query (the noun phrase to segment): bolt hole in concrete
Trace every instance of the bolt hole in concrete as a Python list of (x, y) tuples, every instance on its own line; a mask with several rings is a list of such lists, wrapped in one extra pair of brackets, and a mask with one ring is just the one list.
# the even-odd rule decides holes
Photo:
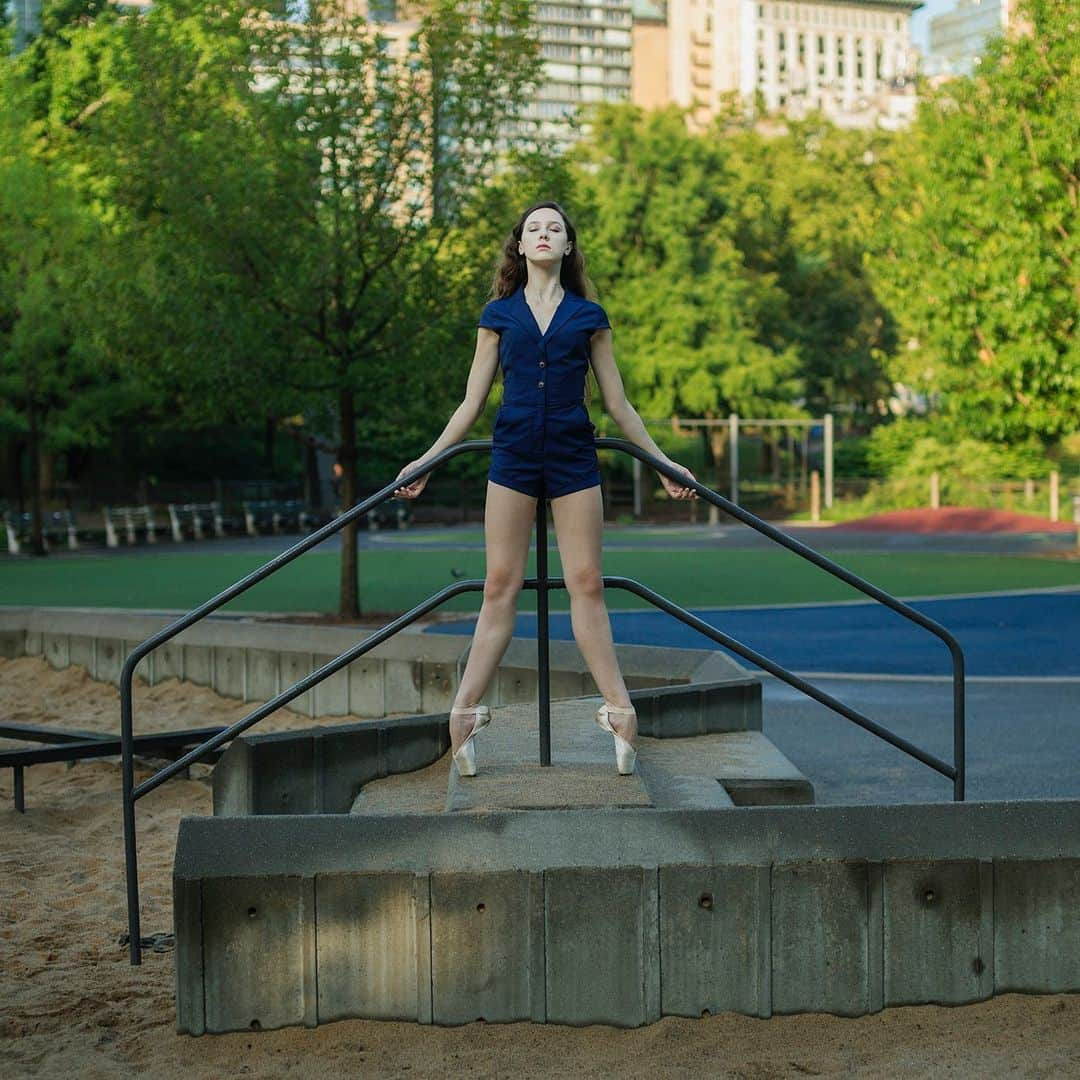
[(924, 897), (926, 903), (933, 903), (935, 899), (935, 892), (932, 890), (926, 890)]
[(247, 914), (250, 919), (254, 919), (257, 914), (257, 909), (254, 907), (248, 907)]
[(706, 893), (701, 896), (699, 900), (699, 906), (705, 909), (711, 909), (713, 901), (711, 894)]
[(261, 1031), (261, 1022), (257, 1019), (253, 1019), (250, 1023), (250, 1029), (254, 1031)]
[(482, 902), (477, 904), (476, 910), (482, 914), (485, 910), (485, 904)]

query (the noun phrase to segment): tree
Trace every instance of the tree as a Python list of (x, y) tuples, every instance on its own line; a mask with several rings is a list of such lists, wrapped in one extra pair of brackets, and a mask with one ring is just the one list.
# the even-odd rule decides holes
[(63, 169), (38, 151), (39, 125), (32, 120), (32, 88), (12, 63), (0, 67), (0, 376), (0, 433), (23, 442), (29, 450), (31, 463), (31, 551), (44, 555), (42, 453), (106, 442), (114, 425), (138, 406), (143, 396), (99, 347), (93, 319), (98, 245), (103, 240), (99, 221), (81, 199)]
[(838, 410), (852, 422), (874, 418), (879, 402), (891, 389), (883, 367), (897, 347), (894, 318), (877, 294), (865, 265), (865, 252), (881, 215), (880, 176), (889, 171), (893, 135), (882, 131), (843, 130), (819, 116), (788, 124), (787, 134), (767, 139), (755, 131), (718, 132), (731, 156), (728, 198), (737, 221), (735, 239), (749, 270), (773, 276), (787, 303), (773, 310), (767, 332), (778, 340), (791, 341), (799, 349), (806, 404), (815, 411)]
[(754, 415), (798, 412), (791, 403), (799, 391), (799, 352), (792, 342), (763, 337), (769, 311), (785, 303), (773, 275), (750, 272), (737, 245), (730, 194), (730, 156), (720, 141), (687, 134), (682, 111), (673, 108), (646, 113), (634, 107), (612, 106), (597, 110), (591, 141), (582, 148), (578, 173), (582, 201), (592, 217), (585, 251), (605, 305), (614, 321), (620, 360), (628, 390), (642, 415), (657, 417), (678, 413), (708, 417), (724, 416), (733, 411)]
[[(455, 273), (445, 254), (464, 226), (469, 190), (494, 162), (497, 135), (516, 112), (540, 69), (526, 0), (439, 1), (430, 5), (416, 33), (400, 48), (339, 0), (316, 0), (303, 18), (292, 0), (261, 11), (230, 1), (176, 0), (119, 22), (79, 111), (80, 126), (92, 133), (87, 161), (102, 195), (149, 251), (159, 295), (181, 314), (168, 317), (182, 331), (165, 356), (197, 396), (217, 385), (240, 401), (278, 397), (333, 418), (346, 508), (357, 500), (358, 426), (373, 416), (388, 421), (409, 411), (400, 403), (401, 361), (466, 317), (471, 326), (475, 298), (453, 295), (470, 276)], [(355, 525), (343, 530), (340, 614), (360, 615)], [(211, 348), (216, 330), (228, 326), (228, 348)], [(196, 310), (204, 302), (211, 315), (201, 333)]]
[(929, 97), (900, 148), (870, 263), (874, 278), (901, 325), (904, 344), (893, 365), (894, 377), (938, 399), (938, 421), (945, 429), (991, 441), (1016, 442), (1033, 435), (1048, 444), (1080, 426), (1080, 353), (1077, 314), (1080, 304), (1080, 11), (1068, 0), (1029, 0), (1019, 13), (1032, 32), (993, 41), (973, 78), (950, 81)]

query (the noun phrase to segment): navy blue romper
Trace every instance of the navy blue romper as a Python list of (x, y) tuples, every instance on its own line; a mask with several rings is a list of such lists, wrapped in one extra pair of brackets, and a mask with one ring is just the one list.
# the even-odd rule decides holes
[(602, 306), (566, 289), (546, 332), (542, 333), (520, 286), (511, 296), (490, 301), (483, 309), (478, 325), (500, 333), (499, 357), (504, 380), (503, 400), (496, 417), (489, 480), (534, 497), (553, 498), (600, 484), (601, 480), (594, 439), (596, 434), (584, 402), (584, 387), (591, 356), (590, 337), (598, 329), (611, 327)]

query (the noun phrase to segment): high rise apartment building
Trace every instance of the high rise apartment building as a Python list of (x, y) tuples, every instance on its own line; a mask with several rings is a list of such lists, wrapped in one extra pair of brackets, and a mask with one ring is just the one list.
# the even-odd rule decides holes
[(914, 85), (917, 57), (910, 40), (909, 16), (922, 5), (921, 0), (819, 0), (810, 3), (778, 0), (669, 0), (664, 5), (649, 0), (635, 0), (635, 30), (634, 102), (648, 108), (673, 103), (690, 109), (689, 124), (698, 129), (706, 126), (728, 98), (748, 108), (757, 97), (766, 110), (797, 116), (816, 109), (843, 126), (899, 126), (908, 121), (915, 110)]
[[(581, 106), (599, 102), (628, 102), (631, 96), (632, 0), (561, 0), (534, 4), (534, 12), (544, 65), (543, 80), (516, 122), (507, 125), (505, 134), (508, 141), (521, 137), (540, 140), (548, 149), (565, 150), (576, 141), (575, 119)], [(354, 0), (356, 10), (379, 23), (387, 37), (407, 36), (416, 30), (423, 0)]]
[(535, 120), (540, 137), (567, 146), (574, 138), (570, 121), (580, 106), (602, 102), (629, 102), (631, 93), (632, 47), (632, 0), (561, 0), (556, 3), (536, 3), (535, 10), (544, 67), (545, 81), (523, 115), (526, 125)]

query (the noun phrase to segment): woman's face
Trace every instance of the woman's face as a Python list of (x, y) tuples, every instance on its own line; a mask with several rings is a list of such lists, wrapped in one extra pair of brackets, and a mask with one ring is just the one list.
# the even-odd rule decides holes
[(556, 209), (544, 207), (533, 211), (524, 222), (518, 248), (519, 253), (524, 255), (528, 261), (539, 263), (559, 263), (564, 255), (573, 247), (567, 236), (565, 223), (560, 213)]

